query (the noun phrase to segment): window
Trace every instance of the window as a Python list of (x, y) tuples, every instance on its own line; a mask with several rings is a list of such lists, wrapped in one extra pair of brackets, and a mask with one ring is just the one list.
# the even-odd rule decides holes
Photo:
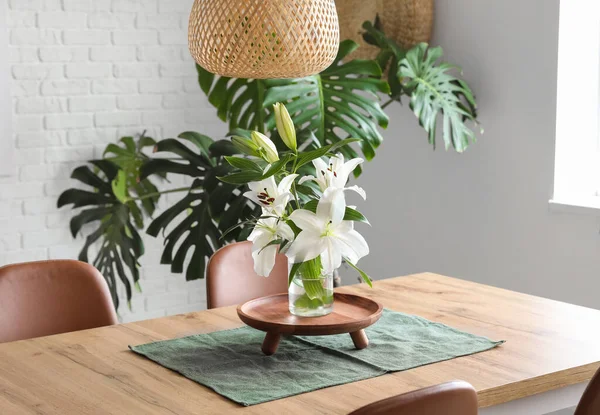
[(556, 141), (554, 188), (554, 195), (551, 203), (556, 205), (600, 209), (600, 3), (596, 0), (561, 0), (560, 11), (558, 54)]

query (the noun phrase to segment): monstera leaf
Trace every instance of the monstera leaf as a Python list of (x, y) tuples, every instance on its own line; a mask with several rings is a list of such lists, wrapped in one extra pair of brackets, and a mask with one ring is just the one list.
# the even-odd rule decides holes
[[(189, 132), (180, 135), (178, 139), (166, 139), (157, 143), (156, 150), (158, 154), (169, 153), (169, 160), (157, 158), (148, 161), (142, 168), (142, 178), (159, 173), (168, 173), (188, 176), (194, 179), (185, 196), (155, 219), (146, 232), (155, 238), (161, 231), (165, 233), (165, 243), (161, 263), (171, 265), (171, 272), (182, 273), (186, 267), (186, 280), (193, 280), (204, 277), (206, 261), (215, 251), (229, 241), (246, 238), (250, 229), (240, 226), (223, 236), (227, 230), (245, 218), (255, 215), (258, 208), (242, 195), (245, 186), (220, 182), (217, 177), (227, 175), (232, 169), (223, 157), (233, 155), (237, 152), (230, 141), (224, 140), (214, 142), (209, 137), (197, 133)], [(185, 140), (193, 144), (194, 151), (180, 141)]]
[(104, 151), (104, 160), (89, 161), (91, 166), (82, 166), (75, 169), (70, 177), (90, 187), (92, 191), (79, 189), (69, 189), (62, 193), (58, 201), (58, 208), (71, 204), (74, 209), (85, 208), (70, 220), (71, 232), (74, 238), (81, 233), (86, 235), (85, 242), (79, 256), (80, 261), (90, 262), (90, 251), (96, 250), (96, 255), (91, 263), (98, 268), (108, 283), (115, 306), (118, 310), (119, 300), (117, 293), (117, 279), (123, 283), (129, 304), (132, 297), (132, 286), (141, 291), (139, 280), (138, 261), (144, 252), (144, 246), (136, 228), (144, 228), (144, 216), (150, 217), (154, 212), (161, 193), (149, 178), (139, 179), (140, 168), (149, 158), (143, 151), (148, 147), (156, 144), (153, 139), (142, 134), (137, 140), (132, 137), (124, 137), (119, 140), (119, 144), (109, 144)]
[(229, 129), (232, 130), (239, 128), (247, 130), (256, 130), (264, 133), (264, 126), (267, 114), (263, 104), (264, 96), (266, 88), (265, 81), (257, 79), (239, 79), (224, 77), (218, 77), (202, 68), (198, 65), (196, 65), (199, 83), (202, 90), (207, 96), (210, 103), (217, 108), (217, 114), (220, 119), (229, 123)]
[(380, 48), (377, 60), (383, 68), (387, 68), (392, 100), (400, 101), (403, 94), (410, 97), (410, 107), (418, 118), (420, 124), (428, 134), (429, 141), (435, 148), (438, 118), (442, 118), (443, 138), (447, 149), (452, 145), (457, 152), (463, 152), (476, 137), (474, 133), (465, 123), (477, 124), (476, 103), (472, 92), (467, 83), (451, 74), (451, 70), (461, 71), (458, 67), (439, 61), (443, 53), (441, 47), (429, 48), (427, 44), (422, 43), (407, 51), (388, 38), (370, 22), (364, 22), (363, 27), (366, 31), (364, 37), (366, 41)]
[(129, 280), (130, 275), (135, 287), (139, 290), (139, 280), (138, 259), (144, 254), (144, 245), (135, 227), (130, 220), (133, 207), (138, 208), (133, 200), (123, 203), (115, 194), (125, 192), (125, 181), (117, 183), (120, 170), (118, 166), (109, 160), (95, 160), (89, 162), (95, 167), (96, 173), (87, 166), (82, 166), (75, 169), (71, 177), (88, 186), (92, 187), (94, 191), (89, 191), (75, 188), (67, 190), (61, 194), (58, 200), (58, 208), (71, 204), (75, 208), (86, 208), (71, 219), (70, 224), (71, 232), (74, 238), (81, 232), (84, 225), (98, 224), (96, 228), (87, 235), (84, 245), (79, 255), (79, 260), (89, 262), (89, 250), (96, 242), (100, 242), (97, 248), (97, 253), (92, 263), (101, 273), (107, 281), (116, 309), (119, 305), (119, 299), (117, 293), (117, 278), (124, 284), (129, 302), (132, 296), (132, 284)]
[[(344, 58), (358, 48), (358, 44), (350, 40), (341, 42), (338, 54), (333, 64), (320, 74), (299, 79), (266, 80), (268, 88), (263, 105), (269, 107), (278, 101), (284, 103), (292, 116), (294, 124), (312, 132), (321, 145), (334, 144), (348, 137), (361, 139), (358, 143), (366, 159), (370, 161), (375, 155), (375, 150), (383, 140), (377, 126), (386, 128), (389, 120), (379, 103), (378, 93), (389, 93), (388, 83), (380, 79), (382, 70), (374, 60), (353, 60), (349, 62), (343, 62)], [(347, 157), (356, 157), (356, 153), (351, 147), (347, 146), (339, 150)], [(267, 121), (267, 129), (272, 129), (276, 123), (271, 115)]]
[(469, 121), (476, 123), (475, 102), (472, 92), (466, 83), (448, 72), (458, 67), (445, 63), (437, 63), (443, 53), (441, 47), (428, 48), (427, 44), (422, 43), (407, 52), (406, 56), (400, 63), (398, 75), (405, 85), (405, 89), (410, 91), (410, 106), (419, 120), (420, 124), (429, 135), (429, 142), (435, 146), (436, 124), (440, 114), (443, 122), (443, 138), (447, 149), (451, 145), (459, 152), (463, 152), (476, 138), (474, 132), (464, 123)]

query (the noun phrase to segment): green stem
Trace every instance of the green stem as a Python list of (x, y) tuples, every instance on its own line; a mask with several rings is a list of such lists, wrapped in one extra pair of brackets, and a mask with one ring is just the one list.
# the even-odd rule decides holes
[(393, 99), (391, 99), (385, 103), (380, 107), (383, 109), (384, 109), (392, 103), (396, 101)]
[[(292, 184), (292, 188), (294, 196), (296, 201), (296, 205), (297, 209), (300, 209), (300, 204), (295, 181), (293, 181)], [(296, 174), (297, 168), (298, 153), (296, 149), (295, 154), (295, 156), (293, 165), (292, 174)]]
[[(297, 275), (302, 279), (304, 290), (310, 300), (318, 299), (323, 302), (326, 292), (322, 284), (322, 268), (319, 256), (318, 257), (310, 261), (303, 263)], [(308, 281), (313, 280), (315, 281)]]
[(190, 187), (180, 187), (182, 188), (171, 189), (166, 191), (149, 193), (142, 196), (136, 198), (130, 197), (129, 200), (144, 200), (150, 198), (151, 198), (165, 194), (187, 191), (191, 190), (190, 189)]
[[(317, 82), (319, 94), (320, 110), (320, 114), (325, 114), (325, 107), (322, 82), (320, 75), (315, 75)], [(317, 138), (319, 138), (323, 143), (325, 139), (325, 118), (326, 117), (322, 116), (319, 125)]]
[(264, 81), (258, 79), (254, 81), (257, 83), (257, 102), (256, 104), (259, 108), (258, 112), (257, 129), (260, 133), (265, 133), (265, 113), (264, 115), (265, 110), (263, 106), (265, 90)]

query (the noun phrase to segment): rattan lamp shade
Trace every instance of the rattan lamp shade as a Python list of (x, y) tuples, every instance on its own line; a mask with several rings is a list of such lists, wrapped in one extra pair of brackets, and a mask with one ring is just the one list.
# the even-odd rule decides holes
[(240, 78), (287, 78), (302, 77), (318, 73), (329, 66), (336, 57), (339, 46), (339, 24), (334, 0), (195, 0), (190, 18), (189, 29), (189, 46), (191, 54), (198, 64), (208, 71), (219, 75)]
[(361, 26), (365, 20), (374, 21), (376, 16), (379, 16), (381, 26), (387, 37), (391, 38), (404, 48), (408, 49), (421, 42), (429, 42), (433, 26), (434, 8), (434, 0), (336, 0), (339, 17), (341, 35), (343, 39), (351, 39), (359, 43), (360, 48), (351, 55), (352, 58), (373, 59), (377, 56), (379, 49), (364, 42), (362, 35), (364, 31)]

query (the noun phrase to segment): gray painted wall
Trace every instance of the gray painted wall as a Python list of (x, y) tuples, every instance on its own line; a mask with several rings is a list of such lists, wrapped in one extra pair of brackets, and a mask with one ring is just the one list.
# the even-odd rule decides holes
[(464, 74), (476, 93), (485, 134), (464, 155), (444, 151), (442, 146), (432, 151), (409, 108), (396, 106), (389, 111), (391, 122), (375, 160), (368, 165), (360, 183), (367, 191), (369, 197), (364, 210), (374, 225), (369, 229), (361, 228), (370, 243), (372, 254), (360, 262), (375, 278), (384, 278), (424, 271), (430, 271), (600, 309), (600, 249), (599, 222), (595, 217), (549, 211), (548, 200), (552, 197), (555, 129), (558, 20), (559, 0), (537, 0), (519, 1), (437, 0), (433, 44), (443, 46), (448, 60), (463, 66)]

